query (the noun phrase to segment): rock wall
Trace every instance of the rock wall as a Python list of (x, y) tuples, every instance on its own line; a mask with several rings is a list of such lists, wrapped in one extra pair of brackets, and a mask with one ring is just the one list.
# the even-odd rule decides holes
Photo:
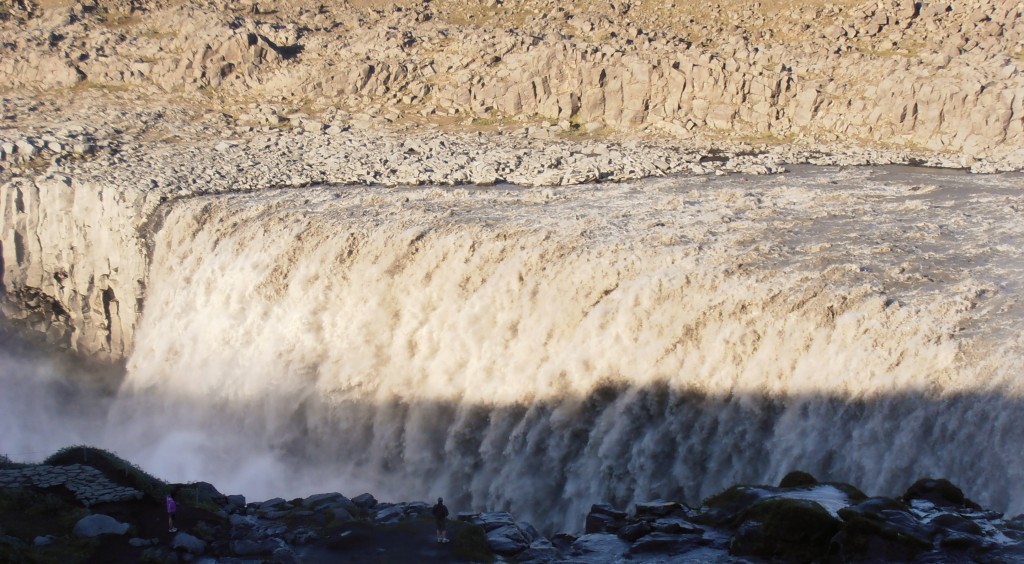
[(108, 186), (79, 183), (68, 177), (56, 175), (31, 180), (20, 178), (0, 186), (0, 249), (3, 269), (4, 317), (25, 321), (33, 329), (46, 335), (47, 340), (102, 360), (118, 360), (127, 354), (141, 304), (145, 275), (145, 250), (136, 228), (139, 215), (131, 201), (126, 201), (123, 192)]
[(122, 13), (109, 3), (82, 3), (39, 11), (1, 23), (8, 40), (0, 49), (0, 80), (20, 88), (63, 88), (82, 83), (107, 88), (133, 87), (156, 92), (204, 92), (207, 100), (276, 100), (361, 111), (397, 109), (412, 115), (456, 115), (478, 119), (549, 120), (586, 133), (604, 128), (688, 138), (705, 132), (784, 141), (798, 138), (910, 147), (988, 157), (1018, 154), (1024, 145), (1023, 4), (1015, 0), (977, 0), (921, 3), (898, 1), (795, 6), (773, 13), (768, 8), (733, 12), (713, 3), (700, 18), (685, 19), (641, 2), (636, 8), (596, 5), (574, 15), (572, 6), (508, 0), (476, 14), (457, 12), (457, 2), (403, 3), (367, 10), (345, 4), (289, 5), (247, 11), (210, 2), (177, 5), (141, 1)]

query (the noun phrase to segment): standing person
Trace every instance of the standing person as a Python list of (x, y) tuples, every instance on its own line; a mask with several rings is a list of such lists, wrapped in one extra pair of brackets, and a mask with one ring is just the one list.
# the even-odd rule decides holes
[(175, 527), (176, 505), (175, 501), (169, 493), (166, 497), (166, 505), (168, 518), (169, 528), (169, 532), (176, 532), (177, 528)]
[(432, 513), (436, 520), (437, 538), (437, 542), (442, 543), (448, 543), (449, 541), (446, 535), (446, 520), (449, 514), (448, 508), (443, 504), (443, 499), (439, 497), (436, 504), (432, 509)]

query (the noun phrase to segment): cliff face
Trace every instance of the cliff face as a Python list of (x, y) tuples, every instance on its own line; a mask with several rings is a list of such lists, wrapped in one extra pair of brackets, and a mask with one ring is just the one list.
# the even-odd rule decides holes
[(1014, 0), (915, 3), (910, 1), (771, 4), (750, 8), (723, 1), (696, 8), (661, 2), (559, 4), (541, 1), (508, 1), (469, 5), (459, 2), (259, 3), (244, 9), (214, 2), (95, 2), (55, 4), (7, 13), (0, 79), (13, 86), (32, 88), (131, 88), (146, 92), (203, 93), (203, 102), (231, 106), (241, 101), (287, 100), (295, 104), (417, 116), (563, 123), (566, 130), (639, 130), (686, 139), (705, 134), (726, 134), (770, 140), (843, 141), (1002, 157), (1018, 153), (1024, 143), (1023, 6)]
[(47, 340), (73, 349), (87, 356), (117, 360), (127, 353), (140, 306), (145, 274), (145, 250), (135, 226), (139, 215), (132, 202), (125, 201), (123, 192), (110, 187), (77, 183), (66, 176), (48, 176), (34, 180), (18, 179), (3, 186), (0, 207), (4, 291), (17, 295), (5, 301), (4, 316), (27, 322), (30, 327), (46, 334)]
[[(371, 184), (485, 184), (555, 185), (684, 173), (780, 171), (782, 162), (826, 162), (806, 152), (853, 147), (860, 155), (843, 165), (918, 162), (994, 170), (1024, 169), (1024, 5), (1010, 0), (970, 0), (962, 2), (767, 2), (754, 7), (726, 0), (699, 6), (663, 1), (558, 3), (540, 0), (492, 2), (264, 2), (244, 6), (214, 1), (24, 1), (0, 7), (0, 207), (0, 249), (5, 316), (24, 320), (50, 339), (84, 353), (116, 360), (127, 356), (144, 295), (147, 225), (160, 202), (205, 193), (329, 182)], [(497, 134), (465, 144), (443, 133), (476, 128)], [(714, 163), (723, 147), (734, 149), (723, 168)], [(745, 163), (744, 152), (769, 156)], [(387, 128), (393, 137), (373, 137)]]

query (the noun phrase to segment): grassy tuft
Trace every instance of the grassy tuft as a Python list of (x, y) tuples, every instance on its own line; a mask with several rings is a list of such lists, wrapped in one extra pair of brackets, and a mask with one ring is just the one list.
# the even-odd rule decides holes
[(452, 550), (456, 557), (475, 562), (489, 563), (494, 562), (494, 555), (489, 546), (485, 532), (481, 527), (474, 525), (468, 525), (460, 529), (452, 541)]

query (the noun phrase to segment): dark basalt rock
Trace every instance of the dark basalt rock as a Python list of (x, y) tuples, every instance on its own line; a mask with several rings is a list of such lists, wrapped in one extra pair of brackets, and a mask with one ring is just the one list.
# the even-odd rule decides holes
[(607, 504), (594, 504), (587, 516), (585, 522), (585, 530), (586, 534), (604, 533), (615, 533), (619, 528), (625, 524), (627, 513), (623, 511), (614, 509), (613, 507)]
[[(594, 505), (586, 517), (587, 534), (579, 537), (562, 532), (547, 539), (529, 524), (506, 512), (462, 512), (449, 525), (451, 545), (434, 544), (430, 502), (379, 502), (368, 493), (351, 500), (337, 492), (290, 500), (279, 498), (247, 504), (242, 496), (225, 496), (209, 484), (156, 484), (179, 493), (179, 533), (168, 533), (160, 495), (102, 508), (120, 521), (135, 526), (131, 535), (104, 535), (87, 548), (86, 561), (176, 561), (203, 558), (224, 562), (257, 560), (270, 562), (353, 561), (480, 562), (499, 557), (525, 564), (559, 562), (618, 563), (759, 561), (776, 563), (817, 562), (823, 564), (882, 562), (1024, 562), (1024, 515), (1005, 520), (999, 512), (981, 510), (948, 481), (927, 479), (915, 483), (902, 498), (866, 497), (859, 489), (843, 483), (818, 483), (807, 474), (793, 472), (778, 487), (758, 485), (735, 486), (709, 498), (696, 510), (677, 502), (660, 500), (636, 503), (631, 514), (604, 503)], [(52, 551), (82, 550), (81, 544), (70, 544), (71, 528), (60, 529), (58, 523), (94, 511), (71, 498), (59, 498), (1, 475), (0, 500), (7, 507), (52, 507), (53, 515), (27, 528), (24, 524), (0, 519), (0, 562), (52, 561)]]
[(624, 540), (631, 543), (644, 536), (651, 533), (652, 529), (651, 525), (645, 521), (639, 521), (634, 523), (628, 524), (622, 527), (618, 530), (617, 535)]
[(695, 522), (717, 526), (724, 526), (730, 523), (743, 511), (763, 498), (763, 489), (752, 488), (748, 486), (733, 486), (724, 491), (709, 498), (703, 502), (702, 512), (692, 518)]
[(781, 480), (778, 487), (783, 488), (789, 488), (815, 485), (819, 483), (811, 474), (800, 471), (791, 471)]
[(939, 507), (948, 507), (967, 508), (975, 510), (981, 510), (981, 506), (966, 498), (961, 489), (944, 479), (923, 478), (914, 483), (903, 495), (903, 499), (908, 502), (917, 499), (928, 501)]
[(826, 556), (831, 539), (840, 531), (842, 523), (817, 502), (800, 499), (780, 498), (768, 498), (753, 505), (736, 518), (737, 531), (730, 546), (730, 553), (737, 555), (749, 555), (772, 559), (809, 562)]
[(351, 499), (352, 503), (353, 503), (358, 507), (364, 509), (371, 509), (377, 506), (377, 501), (372, 494), (368, 493), (363, 493)]
[(839, 514), (844, 522), (841, 532), (833, 538), (831, 552), (845, 561), (859, 561), (875, 559), (882, 561), (911, 561), (920, 553), (931, 549), (935, 527), (922, 522), (910, 512), (908, 507), (899, 501), (888, 498), (871, 498), (859, 504), (839, 510)]
[(709, 543), (697, 535), (685, 535), (654, 532), (645, 536), (633, 543), (629, 555), (644, 555), (655, 554), (672, 556), (686, 553)]
[(677, 502), (673, 502), (658, 500), (658, 501), (635, 503), (635, 516), (643, 518), (655, 518), (667, 516), (683, 509), (683, 505)]

